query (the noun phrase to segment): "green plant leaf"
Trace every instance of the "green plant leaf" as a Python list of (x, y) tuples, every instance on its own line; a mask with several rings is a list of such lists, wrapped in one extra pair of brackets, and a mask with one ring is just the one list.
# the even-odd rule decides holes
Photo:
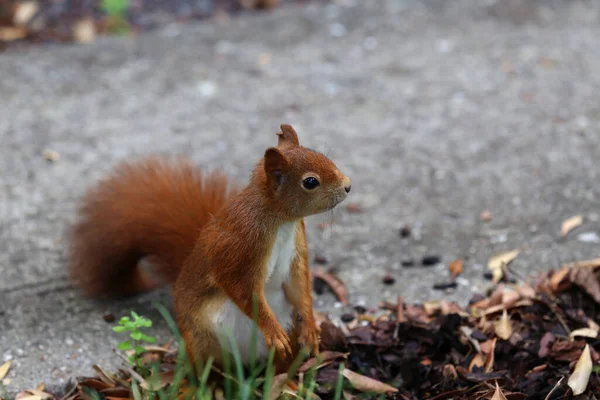
[(122, 341), (124, 342), (119, 343), (117, 347), (118, 350), (123, 350), (121, 351), (129, 350), (132, 348), (131, 343), (127, 341)]
[(124, 324), (129, 321), (130, 321), (129, 317), (125, 316), (123, 317), (119, 320), (119, 324)]
[(139, 327), (143, 327), (147, 328), (152, 327), (152, 321), (146, 318), (140, 318), (142, 319), (138, 320), (138, 325)]
[(141, 346), (135, 346), (135, 353), (138, 355), (144, 352), (145, 350), (145, 348)]
[(142, 336), (142, 340), (148, 343), (155, 343), (156, 341), (157, 340), (153, 337), (146, 335), (143, 334)]
[(141, 317), (138, 314), (133, 311), (131, 311), (131, 315), (133, 316), (135, 320), (137, 320)]
[(111, 329), (115, 332), (121, 333), (124, 332), (128, 330), (126, 327), (122, 326), (116, 326)]
[(135, 340), (141, 340), (143, 335), (140, 331), (136, 330), (130, 334), (131, 338)]
[(132, 392), (134, 400), (142, 400), (142, 397), (139, 386), (138, 387), (137, 381), (133, 380), (132, 381)]

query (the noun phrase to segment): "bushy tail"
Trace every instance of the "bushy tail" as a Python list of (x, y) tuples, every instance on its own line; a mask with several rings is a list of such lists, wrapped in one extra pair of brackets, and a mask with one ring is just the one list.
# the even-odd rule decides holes
[[(84, 196), (79, 212), (79, 218), (71, 231), (70, 244), (69, 275), (91, 296), (109, 295), (126, 296), (153, 289), (159, 283), (169, 283), (174, 281), (184, 260), (192, 250), (202, 228), (223, 205), (231, 194), (226, 177), (217, 173), (205, 176), (188, 161), (173, 161), (154, 157), (135, 163), (124, 163), (117, 167), (112, 175), (102, 181)], [(148, 260), (158, 274), (158, 280), (139, 266), (142, 260)]]

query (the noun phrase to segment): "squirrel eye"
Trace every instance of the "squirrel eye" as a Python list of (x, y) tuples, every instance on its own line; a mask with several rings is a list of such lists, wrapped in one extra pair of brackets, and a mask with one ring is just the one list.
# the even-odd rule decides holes
[(307, 177), (309, 178), (305, 178), (302, 183), (303, 187), (308, 190), (312, 190), (319, 186), (320, 184), (318, 180), (316, 178), (312, 177)]

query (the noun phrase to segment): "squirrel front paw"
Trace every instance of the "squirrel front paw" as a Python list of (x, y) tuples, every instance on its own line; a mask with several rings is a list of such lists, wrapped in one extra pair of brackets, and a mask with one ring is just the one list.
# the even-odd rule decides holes
[(298, 341), (300, 345), (305, 346), (310, 346), (310, 351), (312, 356), (316, 356), (319, 352), (319, 336), (320, 330), (314, 321), (308, 321), (304, 320), (303, 323), (300, 335)]
[(266, 332), (264, 332), (265, 340), (268, 348), (276, 347), (275, 348), (277, 358), (284, 359), (292, 355), (291, 345), (289, 336), (281, 326), (278, 325), (273, 327)]

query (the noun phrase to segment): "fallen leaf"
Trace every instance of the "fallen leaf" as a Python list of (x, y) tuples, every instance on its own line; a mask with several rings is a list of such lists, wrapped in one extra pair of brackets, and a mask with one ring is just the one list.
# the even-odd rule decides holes
[(560, 232), (562, 237), (566, 236), (570, 231), (583, 224), (583, 216), (581, 215), (577, 215), (569, 218), (563, 221), (561, 225), (561, 229)]
[(569, 338), (572, 340), (576, 337), (578, 337), (597, 338), (598, 334), (598, 332), (599, 331), (588, 328), (580, 328), (582, 329), (577, 329), (573, 331), (569, 334)]
[(287, 373), (283, 373), (273, 377), (269, 394), (269, 400), (276, 400), (283, 392), (289, 379)]
[(495, 338), (491, 341), (491, 345), (488, 353), (485, 360), (484, 367), (484, 373), (488, 373), (492, 371), (494, 363), (495, 351), (496, 344), (497, 340), (497, 338)]
[(345, 353), (330, 351), (325, 351), (314, 357), (308, 360), (298, 368), (298, 372), (305, 372), (315, 367), (320, 368), (328, 364), (334, 360), (339, 359), (345, 359), (350, 353)]
[(25, 26), (35, 15), (38, 12), (39, 8), (37, 1), (24, 1), (17, 4), (13, 17), (13, 23), (17, 26)]
[(348, 369), (343, 369), (343, 375), (350, 383), (354, 388), (362, 392), (369, 393), (394, 393), (398, 391), (398, 389), (379, 381), (357, 373), (352, 371)]
[(326, 320), (321, 323), (320, 326), (321, 331), (320, 338), (321, 346), (327, 349), (332, 350), (342, 350), (346, 349), (346, 336), (343, 331), (331, 322)]
[(175, 372), (173, 371), (164, 372), (159, 374), (158, 379), (154, 378), (148, 378), (143, 382), (140, 385), (143, 389), (153, 391), (157, 391), (164, 388), (168, 385), (172, 383), (174, 378)]
[(452, 280), (453, 279), (455, 278), (463, 272), (464, 268), (464, 263), (462, 260), (458, 259), (453, 261), (448, 265), (448, 266)]
[(545, 358), (550, 352), (552, 348), (552, 346), (555, 340), (555, 335), (550, 332), (546, 332), (542, 337), (540, 341), (540, 347), (538, 352), (538, 356), (541, 358)]
[(0, 40), (5, 41), (12, 41), (25, 38), (28, 33), (26, 29), (18, 27), (0, 27)]
[(505, 309), (509, 309), (513, 307), (520, 298), (520, 294), (516, 291), (512, 290), (505, 290), (502, 294), (502, 305), (503, 305)]
[(337, 277), (321, 268), (318, 268), (313, 271), (314, 278), (319, 279), (325, 282), (332, 290), (338, 299), (342, 304), (346, 305), (348, 304), (347, 295), (347, 289), (345, 284)]
[(433, 301), (427, 301), (423, 303), (423, 307), (426, 314), (431, 317), (441, 310), (441, 301), (435, 300), (431, 300)]
[(559, 361), (563, 361), (570, 362), (574, 361), (581, 357), (582, 349), (584, 345), (584, 342), (580, 340), (578, 341), (569, 341), (564, 340), (560, 341), (554, 341), (551, 348), (549, 356), (555, 360)]
[(579, 395), (585, 392), (588, 385), (589, 379), (592, 371), (593, 365), (591, 357), (590, 349), (587, 343), (577, 363), (573, 372), (569, 378), (568, 382), (568, 386), (572, 389), (574, 395)]
[(596, 277), (594, 271), (588, 268), (574, 268), (570, 270), (569, 277), (572, 283), (576, 284), (587, 292), (596, 302), (600, 304), (600, 283)]
[(7, 374), (9, 370), (11, 365), (11, 361), (8, 361), (6, 362), (0, 366), (0, 381), (4, 379)]
[(512, 332), (512, 325), (509, 318), (506, 310), (504, 310), (500, 321), (496, 323), (495, 327), (495, 331), (496, 335), (502, 339), (507, 340), (511, 338)]
[(550, 278), (547, 286), (551, 291), (556, 293), (559, 289), (561, 285), (570, 272), (571, 268), (562, 268), (562, 269), (552, 274)]
[(599, 268), (600, 266), (600, 258), (596, 258), (594, 259), (586, 260), (569, 263), (563, 265), (560, 267), (564, 269), (567, 268)]
[(484, 366), (484, 361), (482, 356), (480, 353), (476, 353), (469, 365), (468, 371), (472, 373), (475, 368), (483, 368)]
[(504, 275), (504, 266), (510, 264), (519, 254), (521, 250), (516, 248), (515, 250), (503, 252), (496, 255), (490, 258), (488, 262), (488, 267), (492, 272), (493, 278), (493, 282), (497, 283), (501, 281)]
[(80, 43), (90, 43), (94, 41), (96, 37), (96, 26), (93, 18), (85, 18), (76, 22), (73, 27), (73, 35), (76, 41)]
[(491, 400), (507, 400), (506, 396), (504, 395), (498, 384), (496, 380), (496, 389)]

